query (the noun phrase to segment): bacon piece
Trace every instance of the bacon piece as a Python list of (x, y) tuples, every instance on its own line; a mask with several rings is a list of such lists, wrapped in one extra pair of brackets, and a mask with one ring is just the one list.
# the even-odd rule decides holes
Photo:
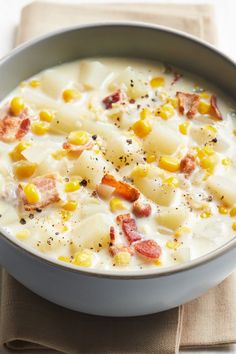
[(140, 194), (140, 192), (135, 188), (128, 184), (128, 183), (120, 181), (117, 181), (112, 175), (106, 174), (102, 179), (101, 183), (115, 188), (115, 194), (127, 200), (128, 201), (133, 202), (139, 198)]
[(180, 172), (184, 173), (188, 175), (189, 175), (193, 172), (196, 167), (196, 163), (195, 160), (196, 160), (195, 156), (191, 154), (187, 154), (182, 160), (181, 158), (180, 167)]
[(35, 204), (30, 204), (27, 200), (24, 193), (23, 187), (20, 184), (18, 187), (18, 194), (23, 203), (24, 208), (26, 211), (30, 211), (38, 209), (41, 209), (49, 205), (57, 202), (60, 201), (60, 197), (57, 188), (56, 184), (57, 180), (55, 175), (47, 175), (45, 176), (39, 176), (33, 179), (32, 178), (31, 184), (32, 183), (36, 186), (39, 191), (40, 195), (41, 198), (39, 202)]
[(121, 99), (121, 94), (119, 90), (114, 93), (104, 98), (102, 101), (105, 106), (106, 109), (110, 109), (112, 108), (112, 104), (120, 101)]
[(28, 132), (30, 127), (31, 122), (29, 118), (29, 113), (27, 108), (24, 109), (19, 115), (20, 116), (14, 116), (12, 115), (8, 106), (7, 106), (2, 110), (1, 115), (3, 115), (0, 119), (0, 140), (6, 142), (6, 143), (11, 142), (22, 139)]
[(115, 230), (113, 226), (111, 226), (110, 229), (110, 242), (113, 243), (114, 243), (115, 239)]
[(198, 107), (200, 100), (200, 96), (196, 94), (193, 94), (181, 92), (177, 92), (176, 95), (176, 96), (178, 100), (179, 113), (183, 115), (186, 114), (189, 119), (192, 119), (195, 114), (197, 113)]
[(151, 205), (147, 203), (145, 204), (143, 204), (138, 201), (135, 201), (133, 205), (132, 211), (136, 217), (146, 217), (150, 216), (152, 210)]
[(124, 218), (122, 222), (122, 229), (124, 233), (127, 238), (129, 243), (132, 244), (132, 243), (141, 239), (141, 235), (138, 233), (137, 228), (137, 227), (135, 219), (131, 218)]
[(93, 142), (92, 140), (90, 141), (86, 144), (82, 145), (76, 145), (66, 142), (63, 143), (63, 149), (67, 150), (71, 152), (78, 152), (79, 154), (84, 150), (90, 150), (93, 146)]
[(128, 213), (126, 214), (122, 214), (117, 216), (116, 218), (116, 222), (119, 224), (120, 224), (124, 221), (122, 220), (129, 219), (131, 218), (131, 215)]
[(156, 241), (152, 240), (146, 240), (139, 242), (134, 245), (135, 251), (140, 255), (144, 257), (149, 259), (154, 260), (159, 258), (161, 254), (161, 248), (157, 243)]
[(134, 253), (133, 249), (129, 246), (118, 245), (116, 246), (110, 246), (109, 248), (109, 252), (111, 255), (113, 257), (120, 252), (127, 252), (131, 254), (129, 255), (133, 255)]
[(217, 97), (214, 95), (212, 95), (210, 101), (211, 108), (210, 109), (210, 115), (217, 119), (218, 120), (223, 120), (223, 117), (217, 105)]

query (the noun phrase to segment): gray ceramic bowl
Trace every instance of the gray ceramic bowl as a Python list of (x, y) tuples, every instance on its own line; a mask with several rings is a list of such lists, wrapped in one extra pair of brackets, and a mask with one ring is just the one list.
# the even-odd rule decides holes
[[(220, 282), (232, 272), (236, 264), (236, 239), (232, 240), (217, 250), (186, 264), (164, 269), (152, 270), (145, 270), (139, 273), (123, 271), (118, 272), (77, 269), (68, 264), (63, 265), (56, 261), (52, 262), (48, 257), (27, 248), (23, 248), (9, 235), (2, 233), (0, 237), (0, 261), (3, 267), (19, 281), (34, 292), (49, 300), (58, 304), (75, 310), (93, 314), (113, 316), (130, 316), (148, 314), (165, 310), (186, 302), (200, 295)], [(113, 24), (79, 27), (55, 33), (31, 42), (16, 49), (0, 62), (0, 100), (22, 81), (42, 70), (55, 65), (85, 57), (103, 56), (132, 57), (156, 60), (167, 62), (187, 70), (203, 77), (219, 87), (236, 101), (236, 66), (231, 60), (209, 45), (184, 34), (161, 27), (138, 24), (119, 23)]]

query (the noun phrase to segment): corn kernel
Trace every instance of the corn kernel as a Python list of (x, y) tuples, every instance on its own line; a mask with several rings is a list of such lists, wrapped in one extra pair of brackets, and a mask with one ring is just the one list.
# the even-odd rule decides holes
[(27, 240), (30, 236), (30, 231), (27, 229), (23, 229), (25, 230), (21, 230), (16, 233), (16, 237), (17, 239), (22, 241)]
[(47, 110), (42, 110), (41, 112), (40, 110), (39, 117), (41, 121), (44, 121), (50, 123), (54, 118), (54, 114), (51, 112)]
[(156, 156), (154, 155), (148, 155), (146, 159), (146, 160), (147, 163), (151, 163), (156, 161)]
[(187, 135), (189, 124), (189, 122), (186, 122), (179, 124), (179, 130), (181, 134), (186, 135)]
[(66, 89), (64, 90), (62, 95), (65, 102), (67, 103), (81, 98), (81, 94), (77, 91), (76, 91), (73, 89)]
[(236, 136), (236, 129), (234, 130), (233, 131), (233, 135)]
[(232, 207), (232, 209), (230, 211), (230, 216), (232, 217), (236, 216), (236, 206)]
[(156, 88), (162, 86), (166, 85), (165, 84), (165, 78), (163, 77), (154, 77), (152, 80), (151, 78), (150, 85), (152, 88)]
[(138, 137), (143, 138), (145, 137), (151, 132), (152, 128), (149, 122), (145, 120), (137, 120), (132, 126), (132, 128), (134, 132)]
[(179, 247), (180, 247), (181, 243), (177, 241), (171, 240), (166, 242), (166, 246), (167, 248), (175, 250)]
[(161, 156), (159, 162), (159, 167), (166, 170), (170, 172), (175, 172), (179, 170), (180, 165), (179, 160), (174, 157), (168, 156)]
[(37, 121), (33, 123), (31, 127), (32, 132), (37, 135), (43, 135), (47, 133), (49, 129), (49, 124), (46, 122), (41, 121)]
[(165, 184), (172, 185), (170, 186), (178, 187), (179, 185), (179, 180), (175, 177), (170, 177), (166, 179), (162, 182)]
[(37, 187), (34, 184), (30, 183), (25, 185), (24, 190), (25, 196), (29, 204), (35, 204), (39, 202), (40, 200), (40, 194)]
[(110, 208), (112, 212), (115, 212), (119, 210), (123, 210), (127, 208), (126, 207), (122, 201), (121, 199), (117, 198), (112, 198), (110, 201)]
[(9, 153), (10, 156), (13, 161), (19, 161), (23, 159), (25, 159), (23, 155), (22, 156), (22, 152), (26, 149), (31, 146), (31, 143), (27, 141), (22, 141), (16, 145), (14, 149)]
[(11, 100), (10, 107), (12, 114), (16, 116), (20, 114), (23, 110), (25, 106), (23, 99), (20, 97), (15, 97)]
[(76, 191), (80, 189), (80, 184), (79, 180), (72, 180), (68, 182), (65, 185), (65, 192), (72, 192)]
[(200, 92), (200, 97), (205, 99), (209, 99), (210, 98), (210, 94), (206, 92), (202, 92), (201, 94)]
[(226, 207), (222, 206), (218, 206), (218, 210), (220, 214), (228, 214), (228, 209)]
[(174, 235), (174, 237), (178, 237), (177, 238), (183, 235), (184, 234), (191, 232), (191, 228), (190, 228), (186, 226), (180, 226), (176, 231)]
[(235, 221), (232, 225), (232, 228), (235, 232), (236, 230), (236, 223)]
[(210, 104), (207, 103), (203, 101), (200, 101), (200, 102), (198, 106), (198, 111), (199, 113), (204, 115), (205, 114), (210, 114), (210, 108), (211, 108)]
[(177, 109), (178, 107), (178, 99), (176, 98), (168, 98), (167, 101), (167, 103), (171, 104), (173, 107), (173, 108)]
[(210, 215), (212, 215), (210, 211), (205, 211), (201, 213), (200, 216), (202, 218), (208, 218), (212, 216)]
[(58, 150), (52, 153), (51, 156), (56, 160), (60, 160), (67, 155), (67, 151), (65, 150), (61, 150), (63, 149), (59, 150)]
[(215, 151), (213, 150), (214, 149), (208, 146), (204, 146), (203, 148), (199, 149), (198, 150), (197, 155), (201, 160), (201, 158), (205, 158), (207, 156), (211, 156), (215, 154)]
[(14, 167), (14, 173), (17, 178), (20, 179), (28, 178), (32, 176), (36, 170), (37, 166), (37, 164), (29, 162), (29, 161), (22, 160), (22, 161), (17, 162)]
[(86, 250), (86, 249), (82, 251), (78, 251), (75, 255), (75, 258), (73, 264), (78, 265), (76, 266), (86, 267), (90, 267), (92, 264), (93, 258), (92, 256), (92, 252), (90, 250)]
[(89, 139), (89, 138), (88, 134), (84, 131), (74, 131), (70, 133), (68, 137), (68, 142), (75, 145), (84, 145), (88, 143)]
[(163, 106), (159, 107), (155, 113), (156, 116), (160, 116), (162, 119), (167, 120), (173, 116), (174, 116), (175, 112), (175, 111), (172, 105), (168, 104), (164, 104)]
[(142, 178), (147, 176), (149, 172), (149, 166), (145, 165), (141, 165), (137, 166), (133, 169), (131, 174), (133, 178), (134, 177)]
[(225, 159), (222, 159), (221, 164), (222, 162), (222, 165), (226, 166), (230, 166), (232, 163), (231, 159), (227, 158), (223, 158)]
[(71, 260), (70, 257), (63, 256), (59, 256), (58, 259), (59, 260), (63, 262), (70, 263)]
[(67, 210), (62, 210), (60, 211), (63, 222), (64, 222), (68, 221), (71, 217), (71, 213)]
[(41, 85), (40, 80), (36, 79), (32, 79), (29, 83), (29, 84), (32, 88), (36, 88), (40, 86)]
[(131, 256), (129, 252), (125, 252), (126, 251), (122, 252), (118, 252), (113, 258), (113, 261), (115, 265), (121, 266), (125, 266), (129, 264), (131, 259)]
[(158, 265), (156, 266), (161, 266), (162, 264), (161, 260), (158, 258), (159, 259), (155, 259), (153, 262), (153, 264)]
[(77, 207), (78, 203), (77, 202), (73, 200), (71, 200), (67, 201), (63, 206), (63, 209), (69, 211), (75, 211)]
[(214, 133), (216, 134), (217, 132), (217, 128), (211, 125), (207, 125), (203, 127), (209, 131), (209, 132)]
[(142, 119), (142, 120), (147, 118), (151, 118), (152, 116), (152, 112), (147, 108), (143, 108), (141, 112), (140, 113), (140, 119)]
[(209, 172), (213, 173), (214, 169), (216, 165), (216, 161), (214, 157), (207, 157), (202, 159), (201, 158), (200, 165), (203, 169), (207, 169)]

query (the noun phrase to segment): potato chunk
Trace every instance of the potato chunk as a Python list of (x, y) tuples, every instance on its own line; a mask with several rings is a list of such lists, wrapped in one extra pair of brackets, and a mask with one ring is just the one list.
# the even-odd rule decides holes
[(160, 225), (170, 229), (174, 231), (178, 229), (181, 225), (182, 226), (188, 217), (188, 211), (186, 208), (180, 207), (178, 208), (169, 208), (165, 210), (160, 212), (157, 216), (157, 221)]
[(72, 235), (73, 244), (75, 249), (77, 250), (81, 248), (89, 248), (93, 247), (93, 248), (97, 249), (108, 246), (110, 241), (110, 237), (109, 235), (110, 231), (110, 227), (112, 224), (112, 220), (110, 216), (104, 213), (98, 213), (90, 216), (85, 219), (73, 230)]
[(215, 196), (218, 199), (226, 205), (228, 206), (232, 206), (236, 204), (236, 181), (228, 177), (220, 176), (212, 176), (207, 180), (206, 184), (208, 188)]
[(80, 67), (80, 80), (83, 85), (88, 89), (98, 89), (102, 84), (106, 77), (108, 76), (109, 72), (108, 68), (104, 65), (97, 61), (84, 61), (86, 62), (81, 62)]
[(160, 152), (158, 153), (165, 154), (172, 154), (177, 151), (177, 150), (180, 146), (181, 142), (181, 138), (180, 135), (165, 125), (161, 122), (155, 122), (157, 123), (153, 124), (151, 133), (144, 139), (144, 148), (149, 154)]

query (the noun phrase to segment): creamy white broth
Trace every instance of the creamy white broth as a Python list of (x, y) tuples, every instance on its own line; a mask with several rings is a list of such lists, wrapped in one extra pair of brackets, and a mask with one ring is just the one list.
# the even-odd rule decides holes
[[(14, 119), (21, 114), (13, 114), (12, 101), (14, 97), (22, 98), (30, 123), (30, 128), (24, 136), (13, 141), (6, 141), (3, 128), (0, 132), (0, 186), (0, 225), (24, 245), (32, 247), (54, 259), (72, 263), (76, 267), (80, 266), (101, 269), (137, 269), (165, 267), (189, 261), (215, 249), (234, 237), (236, 232), (236, 205), (235, 178), (236, 168), (235, 146), (236, 138), (235, 107), (216, 89), (202, 80), (186, 73), (159, 63), (140, 60), (99, 58), (73, 62), (47, 70), (20, 84), (2, 103), (1, 120), (8, 114)], [(52, 173), (57, 199), (35, 210), (37, 202), (29, 202), (26, 191), (29, 184), (35, 186), (35, 178), (42, 177), (43, 181)], [(150, 215), (141, 217), (134, 214), (133, 206), (137, 201), (126, 200), (123, 195), (114, 192), (114, 188), (101, 185), (102, 178), (107, 174), (111, 175), (118, 181), (124, 181), (139, 194), (138, 203), (152, 208)], [(181, 92), (198, 95), (198, 109), (191, 119), (180, 112), (180, 102), (175, 92)], [(91, 146), (80, 154), (69, 152), (62, 144), (70, 141), (72, 132), (83, 131)], [(128, 214), (136, 225), (139, 238), (131, 242), (124, 231), (122, 224), (115, 222), (118, 215)], [(192, 173), (184, 173), (179, 165), (188, 153), (194, 166)], [(217, 106), (223, 118), (218, 120), (209, 109), (212, 95), (217, 96)], [(117, 92), (121, 92), (121, 99), (107, 107), (104, 98)], [(52, 122), (43, 121), (39, 114), (46, 110)], [(80, 188), (72, 192), (66, 190), (71, 181)], [(22, 164), (28, 164), (25, 170), (34, 172), (26, 177), (21, 170)], [(41, 190), (36, 185), (36, 192), (40, 203), (44, 197)], [(115, 239), (110, 239), (110, 226), (114, 227)], [(72, 144), (72, 148), (84, 147), (87, 142), (80, 145)], [(143, 121), (141, 133), (136, 121)], [(18, 145), (27, 142), (21, 153)], [(67, 101), (68, 96), (72, 95), (71, 100)], [(167, 164), (169, 156), (173, 159)]]

